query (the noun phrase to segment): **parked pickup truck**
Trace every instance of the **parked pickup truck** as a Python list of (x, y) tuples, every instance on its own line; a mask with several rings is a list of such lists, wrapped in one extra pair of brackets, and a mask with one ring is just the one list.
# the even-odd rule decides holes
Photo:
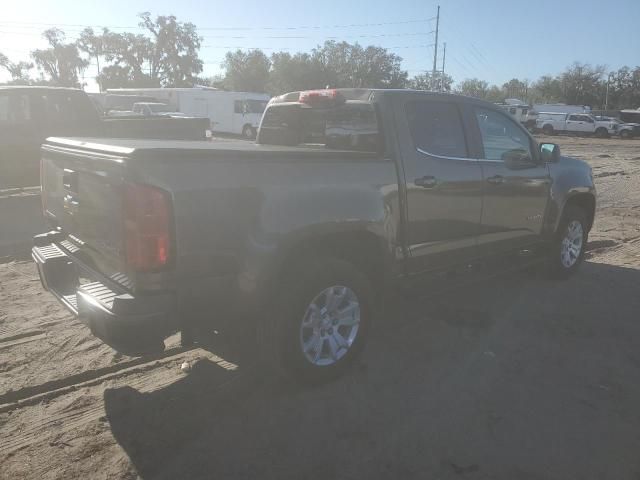
[(42, 200), (51, 231), (35, 237), (32, 254), (45, 287), (85, 322), (98, 337), (122, 352), (141, 354), (164, 349), (163, 339), (178, 329), (187, 334), (196, 320), (218, 323), (256, 320), (261, 354), (276, 367), (303, 380), (322, 380), (341, 372), (360, 351), (385, 289), (395, 285), (425, 291), (456, 273), (473, 276), (494, 267), (509, 267), (544, 259), (552, 273), (565, 278), (580, 266), (594, 218), (595, 191), (590, 168), (582, 161), (561, 156), (555, 144), (538, 145), (526, 130), (496, 105), (465, 97), (406, 90), (339, 89), (289, 93), (271, 100), (261, 122), (256, 143), (49, 138), (42, 148)]
[(617, 134), (620, 138), (624, 139), (628, 139), (640, 136), (640, 123), (627, 123), (623, 122), (617, 118), (613, 117), (601, 116), (595, 116), (594, 118), (598, 121), (602, 121), (615, 123), (617, 126)]
[(75, 89), (48, 87), (0, 86), (0, 189), (15, 187), (35, 186), (39, 184), (40, 147), (47, 136), (82, 136), (138, 138), (165, 138), (188, 140), (204, 139), (209, 128), (209, 120), (204, 118), (173, 118), (153, 117), (101, 118), (93, 103), (85, 92)]
[(536, 122), (536, 128), (547, 135), (553, 135), (557, 133), (571, 133), (581, 135), (594, 135), (601, 138), (607, 138), (612, 135), (616, 135), (618, 124), (613, 121), (602, 121), (598, 120), (589, 114), (573, 114), (557, 113), (539, 112)]

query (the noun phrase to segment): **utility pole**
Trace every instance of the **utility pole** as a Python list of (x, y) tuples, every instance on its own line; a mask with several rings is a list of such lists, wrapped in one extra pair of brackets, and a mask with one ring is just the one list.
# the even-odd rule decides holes
[(613, 74), (614, 73), (609, 73), (607, 77), (606, 91), (605, 98), (605, 104), (604, 108), (605, 112), (605, 116), (607, 114), (606, 112), (608, 109), (609, 88), (611, 78)]
[(440, 91), (444, 90), (445, 70), (446, 50), (446, 42), (444, 42), (443, 45), (443, 52), (442, 67), (441, 78), (440, 87)]
[(434, 56), (431, 82), (432, 86), (432, 90), (435, 89), (435, 83), (437, 64), (438, 41), (439, 19), (440, 7), (438, 4), (437, 11), (435, 36)]

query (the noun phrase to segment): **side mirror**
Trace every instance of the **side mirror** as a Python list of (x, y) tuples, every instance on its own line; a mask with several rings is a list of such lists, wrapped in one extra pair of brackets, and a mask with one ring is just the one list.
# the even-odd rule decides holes
[(555, 163), (559, 161), (560, 157), (560, 148), (557, 144), (549, 143), (542, 143), (539, 147), (541, 160), (545, 163)]
[(501, 158), (507, 168), (515, 170), (530, 168), (536, 164), (532, 159), (527, 151), (522, 149), (513, 149), (503, 153)]

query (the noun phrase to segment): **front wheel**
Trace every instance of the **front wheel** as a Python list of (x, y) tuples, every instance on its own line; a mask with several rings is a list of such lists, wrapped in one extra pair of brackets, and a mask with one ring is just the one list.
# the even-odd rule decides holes
[(609, 136), (607, 129), (603, 128), (599, 128), (595, 131), (595, 135), (599, 138), (608, 138)]
[(286, 376), (305, 383), (317, 383), (329, 380), (341, 374), (362, 350), (373, 312), (371, 286), (366, 276), (348, 262), (332, 258), (303, 262), (290, 272), (279, 287), (280, 291), (270, 317), (261, 319), (258, 328), (258, 340), (264, 363), (278, 376)]
[(631, 132), (628, 130), (622, 130), (620, 133), (620, 137), (623, 139), (629, 139), (631, 136)]
[(565, 211), (559, 226), (557, 234), (551, 245), (548, 261), (549, 265), (549, 272), (552, 278), (566, 278), (573, 274), (579, 267), (583, 261), (588, 238), (587, 222), (587, 218), (583, 209), (573, 206), (568, 206)]

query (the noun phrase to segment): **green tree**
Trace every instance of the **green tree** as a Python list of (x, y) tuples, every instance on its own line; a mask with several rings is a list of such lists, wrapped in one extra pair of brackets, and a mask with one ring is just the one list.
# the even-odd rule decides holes
[(487, 90), (484, 97), (485, 100), (495, 103), (502, 103), (507, 97), (504, 89), (499, 87), (495, 85), (491, 85)]
[(502, 89), (506, 98), (517, 98), (523, 100), (528, 100), (529, 82), (526, 80), (521, 80), (514, 78), (507, 82), (502, 85)]
[(605, 70), (605, 66), (593, 66), (576, 62), (561, 74), (560, 79), (564, 102), (568, 104), (597, 106), (604, 102), (604, 85), (602, 80), (604, 75)]
[(90, 59), (95, 59), (97, 68), (97, 75), (96, 79), (100, 87), (101, 69), (100, 62), (105, 54), (105, 42), (109, 35), (109, 29), (104, 28), (102, 34), (96, 34), (91, 27), (86, 27), (81, 33), (76, 43), (79, 50), (87, 54)]
[(402, 58), (381, 47), (369, 46), (364, 48), (357, 43), (351, 44), (344, 42), (326, 41), (323, 46), (315, 48), (312, 52), (311, 57), (322, 66), (324, 73), (323, 81), (332, 87), (377, 88), (404, 88), (408, 81), (408, 73), (401, 68)]
[(0, 67), (4, 68), (10, 75), (12, 80), (8, 83), (13, 84), (20, 84), (24, 85), (29, 84), (31, 80), (29, 77), (29, 70), (33, 68), (33, 63), (23, 61), (15, 62), (10, 61), (8, 57), (0, 52)]
[(149, 64), (150, 70), (149, 74), (152, 79), (156, 79), (164, 86), (193, 86), (195, 77), (203, 70), (203, 63), (198, 56), (198, 52), (201, 46), (201, 40), (197, 33), (195, 24), (188, 22), (178, 22), (176, 16), (157, 16), (154, 21), (149, 12), (144, 12), (139, 15), (142, 20), (139, 25), (147, 29), (151, 35)]
[(231, 90), (257, 92), (266, 92), (269, 84), (271, 62), (267, 56), (260, 50), (251, 50), (247, 52), (238, 50), (234, 52), (227, 52), (223, 65), (226, 71), (225, 80), (225, 86)]
[(459, 83), (455, 89), (456, 93), (464, 95), (483, 99), (486, 98), (489, 90), (489, 85), (486, 81), (475, 78), (466, 79)]
[(532, 101), (536, 103), (553, 103), (563, 101), (564, 97), (562, 90), (562, 85), (559, 78), (546, 75), (541, 77), (535, 82), (532, 85), (529, 91), (529, 95)]
[(323, 64), (308, 53), (296, 53), (294, 56), (287, 52), (277, 52), (271, 55), (271, 70), (268, 91), (275, 95), (298, 90), (324, 88), (329, 81)]
[(40, 71), (49, 78), (50, 83), (59, 86), (76, 87), (80, 86), (78, 78), (81, 73), (87, 68), (89, 62), (80, 56), (77, 46), (73, 43), (65, 43), (65, 35), (63, 31), (56, 28), (45, 30), (43, 35), (48, 42), (50, 47), (46, 49), (40, 49), (32, 51), (31, 55)]
[(408, 83), (411, 88), (419, 90), (437, 91), (450, 92), (453, 84), (453, 78), (449, 75), (445, 73), (444, 75), (440, 72), (436, 72), (436, 76), (433, 76), (432, 72), (427, 72), (423, 74), (414, 76)]
[(195, 24), (188, 22), (179, 22), (175, 16), (157, 16), (154, 21), (148, 11), (139, 15), (141, 21), (139, 25), (147, 30), (148, 34), (116, 33), (105, 30), (100, 36), (86, 30), (86, 35), (80, 39), (86, 47), (85, 52), (92, 56), (102, 57), (110, 64), (101, 70), (98, 79), (103, 88), (127, 87), (176, 86), (193, 86), (197, 81), (197, 75), (202, 72), (203, 63), (198, 54), (201, 44), (201, 39), (197, 34)]
[(104, 89), (123, 87), (157, 87), (161, 86), (160, 80), (152, 78), (149, 67), (149, 59), (152, 46), (150, 39), (141, 34), (123, 33), (115, 33), (109, 32), (103, 36), (103, 43), (105, 60), (111, 64), (103, 68), (99, 76), (98, 81)]
[(612, 72), (609, 77), (609, 107), (619, 109), (640, 107), (640, 65), (632, 69), (627, 66), (624, 66), (615, 72)]

